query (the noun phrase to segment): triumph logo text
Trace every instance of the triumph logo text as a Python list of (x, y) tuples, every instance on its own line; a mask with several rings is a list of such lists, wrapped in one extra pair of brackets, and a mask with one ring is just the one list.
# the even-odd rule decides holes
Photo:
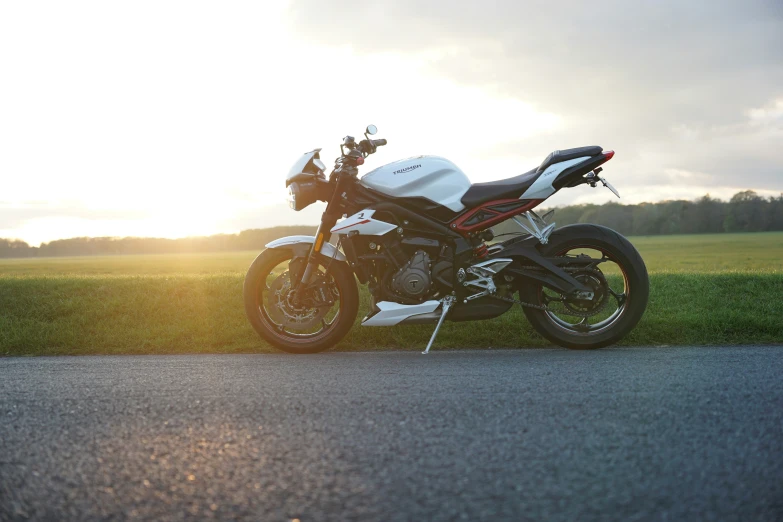
[(422, 165), (418, 164), (417, 165), (413, 165), (394, 171), (393, 174), (395, 175), (409, 172), (421, 167), (421, 166)]

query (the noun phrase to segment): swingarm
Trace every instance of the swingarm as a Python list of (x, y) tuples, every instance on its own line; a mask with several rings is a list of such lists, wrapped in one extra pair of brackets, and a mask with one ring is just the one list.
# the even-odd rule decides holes
[(503, 274), (520, 278), (534, 279), (559, 293), (586, 299), (592, 299), (593, 295), (591, 289), (582, 284), (559, 266), (566, 263), (570, 265), (574, 263), (578, 266), (587, 266), (596, 264), (596, 260), (589, 258), (547, 258), (542, 256), (535, 247), (535, 243), (531, 241), (518, 241), (503, 249), (497, 256), (512, 259), (517, 263), (510, 264), (503, 270)]

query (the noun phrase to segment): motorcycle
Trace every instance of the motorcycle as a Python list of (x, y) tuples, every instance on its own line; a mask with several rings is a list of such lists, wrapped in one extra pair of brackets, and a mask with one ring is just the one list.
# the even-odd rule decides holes
[[(288, 353), (316, 353), (336, 345), (354, 325), (360, 302), (357, 281), (367, 286), (372, 297), (369, 311), (361, 326), (384, 326), (433, 323), (436, 327), (423, 354), (429, 352), (444, 321), (474, 321), (499, 317), (518, 303), (534, 329), (550, 342), (571, 349), (595, 349), (616, 343), (635, 327), (645, 311), (649, 293), (648, 275), (642, 257), (628, 240), (611, 229), (593, 224), (577, 224), (556, 229), (550, 212), (540, 216), (533, 210), (560, 189), (599, 184), (620, 195), (600, 174), (615, 152), (592, 146), (551, 152), (538, 167), (518, 176), (493, 182), (473, 184), (453, 162), (438, 156), (421, 156), (392, 162), (358, 177), (358, 168), (388, 140), (372, 138), (378, 129), (370, 124), (360, 141), (347, 135), (340, 146), (341, 153), (328, 177), (318, 149), (306, 153), (297, 160), (286, 177), (290, 207), (297, 212), (319, 200), (328, 203), (315, 236), (290, 236), (270, 242), (249, 268), (244, 284), (244, 304), (249, 321), (262, 338)], [(509, 220), (521, 230), (498, 235), (508, 239), (496, 242), (493, 227)]]

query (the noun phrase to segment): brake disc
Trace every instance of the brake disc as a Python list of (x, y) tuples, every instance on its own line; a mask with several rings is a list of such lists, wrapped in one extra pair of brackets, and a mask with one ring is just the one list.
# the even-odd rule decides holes
[(285, 271), (273, 281), (269, 288), (267, 300), (269, 314), (271, 319), (280, 325), (304, 330), (314, 327), (326, 316), (330, 307), (312, 307), (305, 305), (294, 305), (292, 301), (292, 288), (289, 271)]

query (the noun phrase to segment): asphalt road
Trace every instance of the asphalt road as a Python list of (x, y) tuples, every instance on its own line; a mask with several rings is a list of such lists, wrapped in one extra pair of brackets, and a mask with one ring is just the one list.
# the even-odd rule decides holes
[(0, 359), (0, 520), (162, 519), (337, 520), (783, 520), (783, 347), (621, 348), (585, 353), (556, 349), (416, 353), (333, 353), (314, 356), (269, 355), (21, 358)]

